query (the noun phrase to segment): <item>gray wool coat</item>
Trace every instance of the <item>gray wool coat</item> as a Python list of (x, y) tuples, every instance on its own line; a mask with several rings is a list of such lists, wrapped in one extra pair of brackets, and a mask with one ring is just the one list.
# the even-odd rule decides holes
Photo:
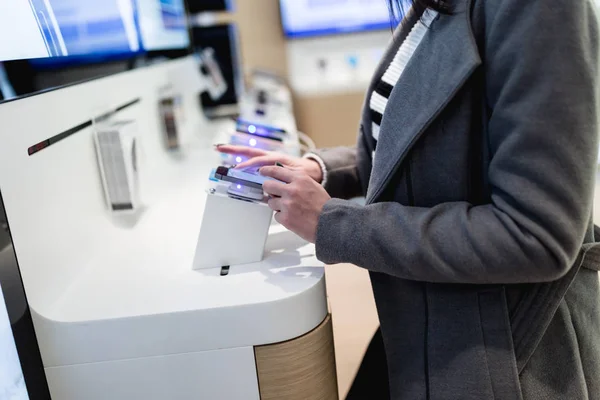
[[(368, 103), (365, 107), (357, 147), (318, 151), (328, 170), (327, 190), (334, 198), (326, 204), (319, 220), (316, 244), (317, 256), (326, 263), (353, 263), (370, 271), (388, 362), (392, 399), (600, 399), (600, 298), (597, 248), (593, 246), (592, 207), (598, 145), (599, 68), (597, 16), (591, 0), (456, 0), (453, 15), (438, 15), (392, 92), (383, 120), (375, 154)], [(369, 94), (387, 66), (419, 12), (413, 9), (405, 19), (375, 75)], [(365, 207), (344, 199), (359, 195), (367, 196)]]

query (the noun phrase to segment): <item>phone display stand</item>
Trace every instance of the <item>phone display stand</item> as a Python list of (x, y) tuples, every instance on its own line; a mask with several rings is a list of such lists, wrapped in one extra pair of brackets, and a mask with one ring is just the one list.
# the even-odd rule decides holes
[(207, 190), (207, 197), (194, 261), (193, 269), (204, 269), (258, 262), (263, 259), (265, 245), (271, 223), (273, 212), (264, 201), (254, 201), (231, 193), (232, 184), (238, 190), (235, 184), (215, 183)]
[(285, 152), (285, 144), (282, 142), (244, 133), (240, 132), (235, 132), (231, 134), (230, 140), (230, 144), (234, 145), (254, 147), (255, 148), (268, 151), (272, 151)]
[(141, 204), (139, 171), (140, 145), (137, 136), (135, 121), (112, 121), (108, 119), (94, 119), (93, 123), (94, 135), (94, 143), (96, 151), (101, 181), (108, 209), (114, 213), (134, 213), (140, 209)]
[(230, 196), (244, 200), (258, 201), (262, 201), (264, 195), (262, 189), (258, 189), (238, 184), (231, 184), (227, 192)]
[(159, 110), (161, 129), (166, 149), (174, 152), (180, 150), (182, 145), (180, 125), (183, 119), (183, 113), (181, 105), (182, 101), (181, 96), (174, 93), (173, 88), (169, 86), (167, 86), (160, 89), (159, 94)]
[(228, 88), (228, 84), (224, 77), (220, 66), (216, 59), (215, 50), (211, 47), (207, 47), (196, 53), (201, 74), (205, 79), (206, 84), (204, 90), (208, 93), (212, 100), (218, 100), (225, 94)]

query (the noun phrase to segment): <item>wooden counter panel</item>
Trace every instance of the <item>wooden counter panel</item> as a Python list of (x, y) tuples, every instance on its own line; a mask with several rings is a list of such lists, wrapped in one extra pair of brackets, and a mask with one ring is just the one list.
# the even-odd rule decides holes
[(301, 337), (285, 342), (269, 345), (255, 347), (255, 352), (261, 400), (337, 400), (338, 398), (332, 325), (331, 316), (328, 316), (316, 329)]

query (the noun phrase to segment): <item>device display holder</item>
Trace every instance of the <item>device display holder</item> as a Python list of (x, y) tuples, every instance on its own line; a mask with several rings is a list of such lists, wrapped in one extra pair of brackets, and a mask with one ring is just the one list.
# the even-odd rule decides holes
[(211, 183), (207, 191), (207, 197), (200, 231), (197, 243), (193, 269), (218, 268), (228, 266), (258, 262), (263, 259), (265, 246), (272, 220), (273, 212), (268, 206), (264, 194), (261, 200), (248, 198), (241, 194), (236, 196), (237, 184), (218, 181), (213, 178), (215, 172), (211, 172)]
[(158, 100), (159, 115), (162, 135), (165, 148), (170, 151), (178, 151), (182, 148), (181, 125), (183, 120), (182, 99), (181, 95), (177, 94), (172, 85), (167, 85), (159, 89)]
[(224, 77), (220, 66), (216, 58), (215, 51), (212, 47), (206, 47), (196, 53), (198, 60), (200, 71), (205, 80), (206, 84), (203, 90), (208, 93), (212, 100), (218, 100), (225, 94), (228, 88), (228, 84)]
[[(140, 214), (143, 210), (142, 203), (140, 174), (142, 155), (141, 144), (137, 130), (137, 123), (133, 120), (116, 120), (110, 113), (99, 117), (92, 118), (92, 124), (94, 145), (97, 157), (99, 172), (107, 209), (113, 215), (127, 215), (134, 217)], [(127, 220), (131, 223), (131, 217)]]

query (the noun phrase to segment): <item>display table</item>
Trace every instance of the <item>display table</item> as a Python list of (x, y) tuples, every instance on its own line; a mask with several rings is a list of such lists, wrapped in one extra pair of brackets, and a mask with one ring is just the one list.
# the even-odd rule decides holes
[[(135, 71), (0, 106), (0, 117), (10, 127), (20, 126), (19, 136), (2, 132), (0, 151), (0, 184), (53, 400), (198, 399), (337, 399), (331, 320), (328, 314), (323, 265), (316, 258), (314, 247), (276, 223), (271, 226), (263, 262), (231, 266), (229, 273), (221, 277), (221, 269), (193, 270), (192, 265), (203, 214), (209, 171), (219, 164), (220, 157), (212, 148), (232, 127), (199, 120), (194, 94), (194, 69), (190, 60), (184, 60), (147, 70)], [(144, 143), (140, 178), (144, 208), (135, 215), (112, 215), (106, 210), (99, 182), (92, 137), (92, 126), (30, 157), (25, 151), (30, 145), (81, 123), (98, 109), (98, 102), (113, 107), (137, 97), (142, 100), (118, 114), (118, 118), (135, 120)], [(148, 87), (148, 81), (159, 85), (175, 76), (187, 85), (191, 94), (185, 98), (185, 147), (178, 153), (165, 152), (156, 116), (157, 90)], [(232, 231), (245, 221), (227, 221)]]
[[(129, 363), (139, 363), (139, 358), (187, 354), (220, 349), (252, 350), (253, 346), (282, 342), (299, 337), (319, 326), (327, 316), (324, 274), (321, 262), (316, 261), (314, 247), (279, 225), (273, 225), (266, 246), (266, 257), (262, 263), (232, 266), (228, 275), (222, 277), (220, 268), (204, 270), (191, 270), (206, 195), (202, 184), (211, 165), (204, 162), (216, 157), (200, 152), (189, 158), (189, 175), (180, 174), (165, 191), (165, 197), (146, 211), (135, 226), (122, 229), (109, 229), (105, 234), (108, 241), (121, 244), (109, 252), (101, 252), (54, 306), (52, 312), (37, 316), (37, 328), (52, 391), (59, 394), (58, 398), (90, 399), (90, 387), (96, 386), (95, 393), (102, 387), (97, 385), (95, 376), (101, 366), (103, 376), (114, 374), (113, 383), (125, 378), (122, 368)], [(249, 371), (230, 376), (229, 366), (220, 371), (229, 376), (222, 383), (228, 387), (240, 377), (256, 385), (253, 357), (249, 357)], [(143, 399), (153, 398), (152, 382), (164, 380), (164, 375), (148, 379), (153, 373), (147, 370), (144, 374)], [(116, 387), (111, 397), (106, 397), (106, 387), (99, 398), (120, 398)], [(78, 371), (78, 383), (73, 385), (73, 371)], [(81, 375), (81, 370), (91, 370), (89, 375)], [(197, 394), (196, 382), (190, 382)]]

